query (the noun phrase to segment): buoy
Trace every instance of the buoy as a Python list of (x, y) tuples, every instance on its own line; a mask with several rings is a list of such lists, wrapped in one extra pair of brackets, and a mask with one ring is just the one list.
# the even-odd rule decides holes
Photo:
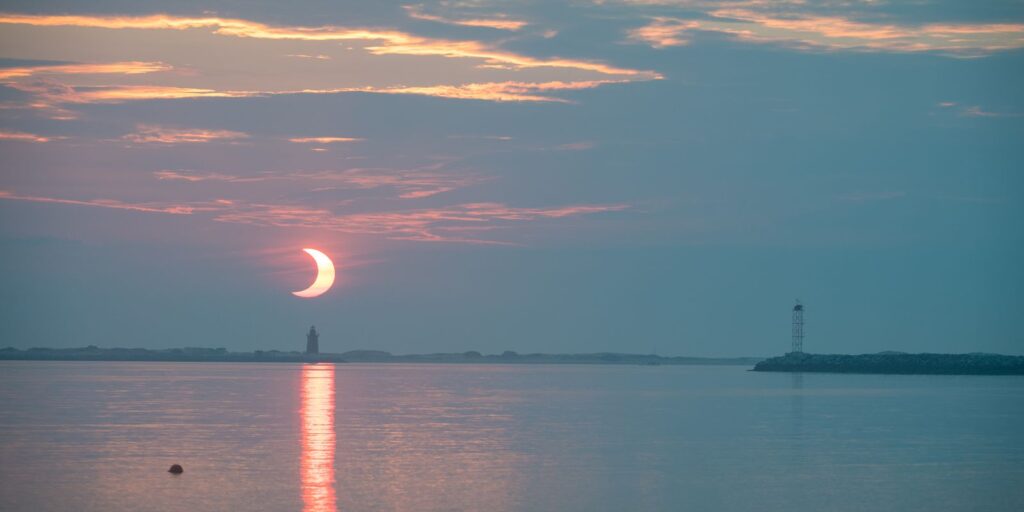
[(183, 473), (183, 469), (181, 465), (177, 464), (173, 464), (168, 471), (169, 472), (173, 474), (179, 474)]

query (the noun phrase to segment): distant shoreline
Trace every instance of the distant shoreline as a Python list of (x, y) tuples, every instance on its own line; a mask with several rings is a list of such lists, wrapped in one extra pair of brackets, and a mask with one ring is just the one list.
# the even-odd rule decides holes
[(784, 355), (763, 360), (754, 366), (753, 371), (766, 372), (782, 372), (801, 373), (805, 372), (832, 373), (926, 375), (1024, 375), (1024, 356), (1013, 356), (981, 353), (951, 354), (884, 352), (873, 354), (851, 355), (829, 354), (815, 354), (791, 352)]
[(107, 348), (89, 346), (80, 348), (55, 349), (47, 348), (33, 348), (22, 350), (11, 347), (0, 349), (0, 360), (13, 361), (88, 361), (221, 362), (292, 363), (315, 362), (346, 363), (434, 363), (457, 364), (588, 364), (611, 365), (740, 365), (751, 366), (765, 359), (754, 357), (718, 358), (684, 357), (670, 357), (654, 355), (615, 353), (565, 354), (520, 354), (510, 351), (488, 355), (477, 352), (394, 355), (386, 351), (356, 350), (340, 353), (307, 354), (295, 351), (289, 352), (276, 351), (230, 352), (222, 348), (209, 348), (189, 347), (173, 349)]

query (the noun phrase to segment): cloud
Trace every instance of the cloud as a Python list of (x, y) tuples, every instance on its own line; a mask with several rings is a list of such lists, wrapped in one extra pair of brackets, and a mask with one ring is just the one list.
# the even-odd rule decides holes
[(215, 221), (278, 227), (323, 229), (353, 234), (383, 235), (388, 238), (402, 240), (493, 244), (503, 242), (448, 234), (468, 231), (481, 232), (496, 229), (505, 223), (533, 221), (624, 210), (628, 205), (578, 205), (550, 208), (514, 208), (501, 203), (468, 203), (441, 208), (337, 215), (327, 209), (287, 205), (257, 204), (219, 214), (214, 217)]
[(125, 135), (120, 139), (136, 144), (165, 144), (170, 145), (188, 143), (207, 143), (215, 141), (233, 141), (248, 138), (248, 134), (240, 132), (227, 130), (211, 130), (191, 128), (173, 128), (155, 125), (140, 124), (136, 126), (136, 132)]
[(315, 55), (299, 54), (288, 54), (285, 56), (296, 58), (306, 59), (323, 60), (331, 60), (331, 56), (320, 54)]
[[(207, 98), (241, 98), (304, 94), (332, 94), (355, 93), (416, 95), (455, 99), (490, 101), (538, 102), (570, 103), (566, 100), (538, 92), (590, 89), (608, 84), (629, 82), (626, 80), (610, 80), (531, 82), (499, 82), (407, 87), (352, 87), (328, 89), (312, 89), (273, 91), (220, 91), (205, 89), (174, 87), (142, 86), (77, 87), (43, 80), (24, 83), (8, 83), (9, 87), (31, 94), (34, 99), (22, 108), (36, 109), (56, 119), (75, 119), (77, 115), (61, 106), (66, 104), (117, 103), (132, 101)], [(308, 138), (310, 143), (316, 143), (312, 138)]]
[(351, 234), (382, 236), (391, 239), (400, 240), (486, 244), (504, 244), (508, 242), (463, 236), (463, 233), (483, 233), (514, 223), (564, 218), (608, 212), (617, 212), (629, 208), (624, 204), (571, 205), (547, 208), (529, 208), (513, 207), (500, 203), (467, 203), (438, 208), (356, 213), (336, 213), (328, 208), (289, 204), (247, 202), (223, 199), (201, 202), (144, 202), (132, 203), (106, 199), (85, 200), (23, 195), (0, 189), (0, 199), (178, 215), (208, 214), (213, 221), (266, 227), (319, 229)]
[(23, 25), (42, 27), (82, 27), (108, 29), (171, 30), (180, 31), (207, 28), (217, 35), (242, 38), (278, 40), (327, 41), (366, 41), (374, 45), (366, 47), (371, 53), (381, 55), (392, 54), (481, 59), (489, 64), (518, 68), (564, 68), (591, 71), (607, 75), (618, 75), (650, 79), (658, 77), (657, 73), (613, 66), (603, 63), (577, 59), (537, 58), (497, 49), (483, 42), (471, 40), (451, 40), (423, 37), (395, 30), (352, 28), (333, 26), (308, 27), (292, 26), (273, 26), (248, 20), (212, 17), (197, 18), (179, 17), (161, 14), (146, 16), (101, 16), (65, 15), (0, 14), (0, 24)]
[(219, 208), (216, 203), (160, 203), (154, 202), (132, 203), (109, 199), (100, 199), (82, 200), (25, 195), (21, 195), (5, 190), (0, 190), (0, 199), (4, 199), (31, 202), (94, 207), (152, 213), (158, 213), (178, 215), (188, 215), (202, 211), (214, 211)]
[(349, 142), (357, 142), (365, 140), (361, 138), (343, 137), (328, 137), (300, 137), (287, 139), (291, 142), (296, 143), (302, 143), (306, 144), (310, 143), (321, 144), (325, 144)]
[(38, 143), (42, 143), (49, 142), (55, 139), (55, 137), (42, 136), (40, 135), (24, 132), (0, 130), (0, 141), (18, 141)]
[(843, 201), (860, 203), (867, 202), (886, 201), (906, 197), (907, 193), (900, 191), (881, 191), (879, 192), (854, 192), (843, 195), (839, 197)]
[(164, 181), (175, 181), (196, 182), (213, 181), (234, 182), (257, 181), (262, 181), (266, 178), (255, 177), (257, 178), (241, 178), (237, 176), (218, 173), (197, 173), (169, 170), (154, 171), (153, 175), (159, 180)]
[(40, 79), (27, 82), (10, 82), (3, 85), (29, 94), (32, 98), (23, 105), (13, 104), (10, 108), (33, 109), (53, 119), (65, 120), (76, 119), (79, 115), (63, 106), (70, 104), (117, 103), (128, 101), (200, 98), (230, 98), (256, 96), (256, 93), (232, 91), (222, 92), (206, 89), (153, 86), (117, 86), (95, 87), (76, 87), (50, 80)]
[(997, 112), (983, 109), (981, 106), (974, 105), (976, 106), (970, 106), (964, 107), (961, 111), (961, 115), (967, 117), (980, 117), (987, 118), (1010, 117), (1020, 117), (1022, 114), (1007, 112)]
[(1024, 47), (1024, 24), (1009, 23), (983, 24), (970, 23), (913, 25), (856, 21), (846, 17), (835, 15), (826, 16), (803, 13), (784, 14), (732, 8), (708, 11), (709, 19), (690, 19), (667, 17), (654, 17), (647, 25), (627, 31), (627, 37), (631, 40), (645, 43), (655, 48), (661, 48), (686, 44), (686, 36), (696, 31), (719, 32), (747, 42), (781, 44), (804, 50), (865, 51), (906, 53), (915, 52), (934, 52), (955, 56), (983, 56), (999, 51), (1010, 50)]
[[(591, 88), (606, 84), (659, 79), (662, 75), (652, 71), (617, 66), (596, 60), (533, 56), (506, 50), (497, 43), (468, 39), (458, 40), (427, 37), (392, 29), (327, 26), (310, 27), (266, 24), (248, 20), (214, 17), (53, 15), (33, 14), (0, 14), (0, 25), (11, 40), (19, 43), (6, 49), (8, 57), (25, 60), (69, 62), (56, 65), (14, 67), (0, 70), (0, 83), (28, 94), (30, 98), (10, 107), (32, 110), (55, 119), (76, 119), (72, 105), (157, 100), (263, 97), (274, 95), (364, 93), (423, 95), (455, 99), (500, 101), (566, 102), (546, 92)], [(338, 73), (339, 67), (365, 70), (359, 73)], [(330, 59), (337, 64), (329, 66), (310, 62)], [(153, 31), (167, 32), (157, 38)]]
[(961, 116), (965, 117), (988, 118), (1013, 117), (1021, 117), (1022, 114), (1010, 112), (998, 112), (985, 109), (979, 105), (967, 106), (960, 106), (957, 102), (946, 101), (938, 103), (938, 107), (945, 109), (952, 109), (957, 112)]
[(453, 139), (479, 139), (486, 140), (509, 141), (514, 139), (510, 136), (500, 135), (450, 135), (446, 138)]
[(0, 80), (9, 80), (15, 78), (22, 78), (37, 75), (100, 74), (123, 74), (127, 75), (153, 73), (171, 70), (171, 66), (158, 62), (129, 61), (127, 62), (72, 64), (28, 67), (14, 67), (0, 69)]
[(317, 191), (332, 190), (368, 190), (382, 188), (391, 188), (397, 192), (396, 197), (400, 199), (417, 199), (429, 197), (482, 182), (483, 177), (437, 172), (438, 166), (431, 166), (423, 169), (403, 170), (357, 168), (338, 171), (311, 171), (267, 172), (254, 176), (242, 176), (218, 173), (200, 173), (187, 171), (165, 170), (153, 172), (154, 177), (161, 181), (251, 183), (278, 181), (309, 184)]
[(655, 17), (648, 25), (628, 30), (627, 35), (628, 39), (635, 42), (645, 43), (654, 48), (662, 48), (686, 45), (690, 40), (681, 36), (686, 33), (700, 27), (700, 23), (692, 20), (685, 20), (667, 17)]
[(581, 141), (579, 142), (562, 144), (555, 147), (555, 149), (559, 150), (576, 151), (582, 151), (592, 149), (597, 145), (593, 142), (589, 141)]
[(546, 102), (569, 103), (568, 100), (538, 93), (553, 91), (589, 89), (608, 84), (626, 82), (623, 80), (592, 80), (571, 82), (557, 81), (535, 83), (510, 81), (506, 82), (474, 83), (459, 85), (445, 85), (410, 87), (395, 87), (375, 88), (371, 87), (338, 89), (321, 91), (302, 91), (308, 93), (364, 92), (382, 94), (406, 94), (458, 99), (467, 99), (487, 101), (536, 102)]
[(474, 27), (480, 27), (511, 31), (518, 31), (529, 24), (524, 21), (512, 19), (506, 15), (498, 14), (488, 18), (464, 18), (454, 19), (426, 13), (422, 12), (422, 6), (412, 6), (408, 5), (403, 7), (406, 11), (409, 17), (416, 19), (454, 25)]

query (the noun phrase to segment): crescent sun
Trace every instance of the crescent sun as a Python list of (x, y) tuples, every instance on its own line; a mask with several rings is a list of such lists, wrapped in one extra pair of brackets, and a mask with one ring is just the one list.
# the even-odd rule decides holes
[(314, 260), (316, 264), (318, 273), (316, 278), (312, 284), (304, 290), (292, 292), (293, 295), (304, 298), (311, 298), (319, 296), (329, 290), (333, 284), (335, 279), (335, 270), (334, 265), (330, 258), (322, 252), (318, 250), (310, 248), (304, 248), (303, 251), (310, 255)]

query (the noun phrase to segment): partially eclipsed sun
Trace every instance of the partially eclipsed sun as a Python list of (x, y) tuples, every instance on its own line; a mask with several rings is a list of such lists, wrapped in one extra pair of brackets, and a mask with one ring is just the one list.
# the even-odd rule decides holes
[(310, 255), (316, 263), (318, 272), (315, 281), (307, 288), (303, 290), (291, 292), (296, 296), (303, 298), (313, 298), (321, 295), (330, 289), (334, 282), (335, 278), (335, 270), (334, 265), (330, 258), (319, 250), (304, 247), (303, 251)]

